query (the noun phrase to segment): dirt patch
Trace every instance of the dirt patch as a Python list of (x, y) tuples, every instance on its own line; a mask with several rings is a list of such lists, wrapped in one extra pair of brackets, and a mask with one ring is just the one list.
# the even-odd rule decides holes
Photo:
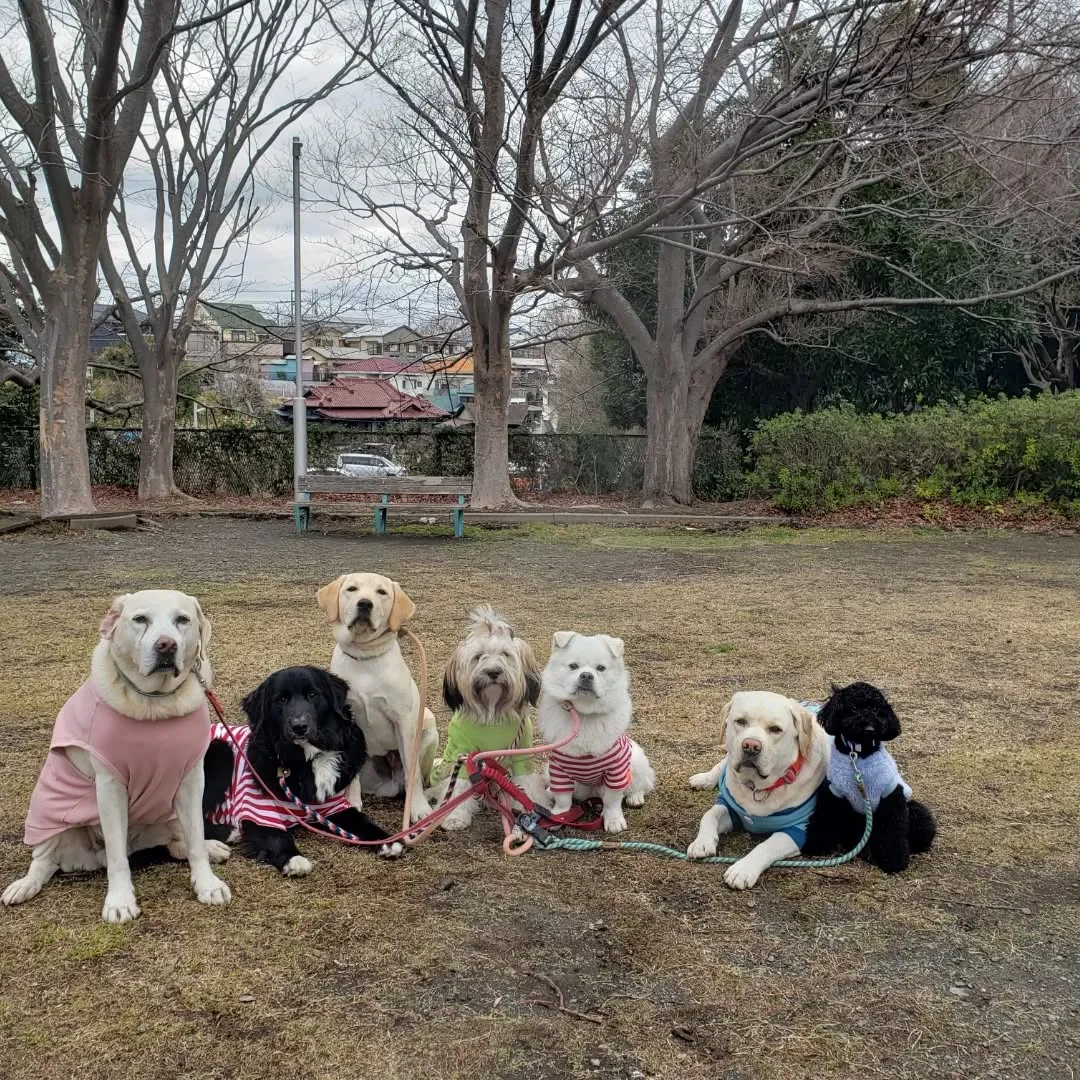
[[(20, 825), (56, 710), (82, 679), (101, 613), (115, 591), (176, 584), (198, 593), (213, 620), (217, 687), (228, 708), (277, 665), (327, 661), (332, 642), (312, 596), (316, 586), (344, 569), (380, 569), (403, 583), (420, 607), (415, 622), (437, 673), (461, 632), (467, 606), (482, 599), (499, 605), (544, 656), (554, 629), (602, 629), (624, 637), (634, 684), (638, 734), (658, 770), (660, 790), (631, 820), (631, 837), (686, 845), (708, 800), (686, 788), (686, 776), (715, 759), (718, 709), (733, 688), (763, 687), (817, 697), (831, 681), (866, 677), (889, 690), (906, 727), (895, 751), (909, 781), (940, 815), (940, 844), (898, 879), (864, 866), (770, 873), (750, 896), (727, 892), (716, 870), (627, 855), (501, 855), (496, 822), (485, 816), (469, 834), (441, 834), (394, 866), (304, 836), (299, 844), (318, 863), (311, 879), (291, 882), (237, 857), (223, 870), (235, 897), (227, 911), (204, 910), (190, 897), (183, 866), (151, 867), (136, 876), (143, 917), (122, 929), (99, 923), (105, 882), (96, 874), (55, 882), (26, 908), (0, 911), (0, 1071), (6, 1080), (60, 1080), (77, 1060), (84, 1080), (175, 1076), (320, 1079), (441, 1077), (798, 1080), (803, 1077), (1065, 1078), (1080, 1057), (1080, 876), (1075, 839), (1080, 801), (1077, 634), (1080, 629), (1080, 541), (1074, 537), (820, 530), (717, 536), (681, 531), (538, 529), (459, 542), (421, 533), (375, 539), (344, 527), (298, 539), (285, 521), (169, 520), (160, 534), (22, 535), (0, 542), (0, 733), (0, 882), (24, 871)], [(556, 998), (549, 978), (583, 1019), (551, 1008)], [(376, 802), (371, 813), (391, 825), (400, 808)]]

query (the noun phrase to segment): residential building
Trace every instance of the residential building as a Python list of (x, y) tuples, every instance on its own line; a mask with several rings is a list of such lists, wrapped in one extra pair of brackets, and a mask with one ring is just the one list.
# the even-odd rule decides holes
[(280, 363), (284, 357), (283, 336), (273, 320), (250, 304), (240, 303), (227, 304), (201, 300), (195, 316), (199, 322), (219, 334), (220, 354), (227, 368), (234, 370), (246, 370), (254, 376), (262, 376), (261, 366), (263, 362)]
[[(421, 397), (402, 393), (389, 380), (354, 378), (350, 379), (335, 379), (328, 383), (315, 383), (305, 393), (308, 420), (336, 423), (364, 429), (377, 429), (390, 425), (416, 421), (433, 423), (448, 418), (448, 414)], [(283, 401), (276, 411), (281, 418), (292, 422), (292, 401)]]
[[(287, 381), (293, 384), (295, 394), (296, 366), (295, 352), (291, 351), (279, 359), (264, 359), (259, 362), (260, 377), (263, 381), (272, 383), (276, 382)], [(310, 357), (305, 354), (303, 360), (303, 374), (305, 385), (309, 384), (314, 381), (313, 363)]]
[[(96, 355), (113, 346), (127, 344), (128, 336), (114, 304), (102, 303), (95, 303), (93, 307), (93, 320), (91, 328), (89, 350), (91, 355)], [(149, 335), (149, 326), (147, 317), (143, 311), (135, 308), (135, 313), (140, 322), (140, 328)]]

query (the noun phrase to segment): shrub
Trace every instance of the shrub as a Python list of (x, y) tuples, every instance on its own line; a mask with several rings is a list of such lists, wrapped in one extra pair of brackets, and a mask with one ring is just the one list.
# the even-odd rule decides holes
[(779, 507), (791, 510), (830, 510), (853, 505), (874, 504), (895, 494), (927, 499), (945, 498), (961, 505), (985, 506), (1016, 498), (1066, 509), (1080, 500), (1080, 390), (1056, 395), (973, 401), (954, 407), (941, 406), (902, 416), (859, 415), (851, 408), (826, 409), (813, 414), (789, 413), (760, 423), (752, 439), (753, 470), (749, 478), (751, 492), (771, 497)]

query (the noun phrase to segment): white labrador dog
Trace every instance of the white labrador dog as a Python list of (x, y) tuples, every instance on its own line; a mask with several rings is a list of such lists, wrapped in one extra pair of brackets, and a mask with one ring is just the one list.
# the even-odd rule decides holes
[(536, 722), (544, 743), (564, 738), (572, 729), (572, 719), (562, 703), (572, 703), (582, 720), (580, 731), (572, 742), (548, 755), (547, 778), (554, 813), (567, 813), (575, 798), (580, 801), (596, 796), (602, 798), (604, 831), (616, 834), (628, 828), (622, 806), (640, 807), (655, 785), (655, 774), (643, 750), (627, 733), (632, 717), (629, 681), (623, 660), (624, 642), (608, 635), (586, 636), (568, 630), (554, 633), (552, 654), (543, 673)]
[(830, 739), (809, 711), (798, 702), (778, 694), (763, 691), (737, 692), (721, 712), (722, 734), (727, 754), (712, 770), (690, 776), (690, 785), (699, 790), (718, 789), (716, 802), (701, 819), (697, 836), (687, 849), (689, 857), (700, 858), (716, 855), (719, 835), (739, 828), (768, 837), (725, 872), (724, 881), (735, 890), (751, 888), (767, 868), (777, 861), (797, 855), (805, 844), (806, 834), (815, 805), (817, 791), (825, 776), (830, 752)]
[(108, 923), (126, 923), (140, 914), (132, 883), (128, 854), (164, 844), (175, 858), (187, 858), (196, 899), (211, 906), (228, 904), (230, 888), (211, 871), (210, 860), (223, 861), (229, 856), (226, 845), (205, 842), (202, 813), (203, 759), (211, 728), (204, 689), (213, 679), (207, 653), (212, 628), (195, 598), (174, 590), (149, 590), (117, 597), (106, 614), (92, 659), (90, 677), (64, 705), (55, 722), (50, 751), (31, 799), (24, 840), (33, 847), (30, 871), (6, 889), (1, 899), (5, 905), (18, 905), (34, 897), (57, 871), (107, 870), (108, 886), (101, 917)]
[[(329, 668), (350, 686), (350, 698), (366, 739), (368, 760), (350, 791), (350, 799), (359, 809), (362, 793), (391, 798), (403, 793), (406, 787), (405, 766), (413, 750), (419, 705), (419, 690), (402, 655), (397, 634), (415, 612), (415, 605), (397, 582), (376, 574), (354, 573), (339, 577), (316, 592), (317, 603), (331, 621), (337, 643)], [(438, 740), (434, 714), (425, 708), (418, 774), (414, 780), (410, 820), (415, 823), (431, 811), (424, 789), (429, 782)]]

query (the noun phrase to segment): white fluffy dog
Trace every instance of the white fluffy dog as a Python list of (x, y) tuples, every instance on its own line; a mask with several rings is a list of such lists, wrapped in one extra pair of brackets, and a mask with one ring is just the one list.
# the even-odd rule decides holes
[[(480, 606), (470, 613), (469, 631), (451, 656), (444, 673), (443, 695), (446, 705), (453, 711), (442, 756), (432, 769), (432, 779), (438, 783), (430, 795), (433, 802), (440, 802), (445, 796), (457, 759), (470, 752), (532, 747), (533, 731), (529, 710), (537, 702), (540, 686), (540, 669), (531, 646), (516, 634), (507, 621), (488, 606)], [(505, 759), (510, 772), (532, 797), (542, 796), (541, 783), (533, 780), (533, 758), (522, 756)], [(468, 799), (445, 818), (443, 828), (452, 831), (469, 827), (482, 800)], [(459, 775), (454, 787), (454, 796), (466, 788), (469, 778)]]
[(623, 661), (624, 641), (606, 635), (584, 636), (568, 630), (554, 633), (552, 654), (543, 673), (537, 725), (544, 743), (556, 741), (571, 733), (572, 720), (563, 703), (571, 703), (581, 717), (581, 731), (571, 743), (549, 755), (547, 778), (554, 813), (561, 814), (570, 810), (573, 799), (584, 800), (598, 795), (602, 800), (604, 829), (615, 834), (628, 828), (621, 806), (640, 807), (655, 785), (655, 774), (642, 748), (626, 734), (633, 718), (628, 676)]
[(816, 803), (816, 792), (824, 779), (830, 754), (830, 738), (808, 710), (797, 701), (766, 691), (737, 692), (721, 712), (722, 736), (728, 755), (709, 771), (690, 776), (690, 785), (697, 789), (718, 789), (716, 801), (701, 819), (697, 836), (688, 848), (688, 856), (699, 858), (716, 855), (719, 834), (739, 829), (767, 837), (725, 872), (724, 881), (734, 889), (748, 889), (776, 861), (797, 855), (804, 846)]
[(132, 883), (128, 855), (151, 847), (166, 846), (175, 858), (188, 858), (192, 885), (200, 903), (219, 906), (230, 902), (230, 888), (211, 871), (210, 860), (223, 861), (229, 856), (226, 845), (205, 841), (202, 813), (203, 761), (211, 728), (204, 689), (213, 678), (206, 652), (212, 630), (197, 600), (177, 590), (150, 590), (118, 597), (104, 616), (88, 679), (63, 706), (54, 725), (49, 754), (31, 798), (24, 839), (33, 848), (29, 872), (6, 889), (1, 899), (5, 905), (18, 905), (34, 897), (58, 870), (68, 872), (107, 869), (108, 887), (101, 917), (108, 923), (126, 923), (140, 914)]

